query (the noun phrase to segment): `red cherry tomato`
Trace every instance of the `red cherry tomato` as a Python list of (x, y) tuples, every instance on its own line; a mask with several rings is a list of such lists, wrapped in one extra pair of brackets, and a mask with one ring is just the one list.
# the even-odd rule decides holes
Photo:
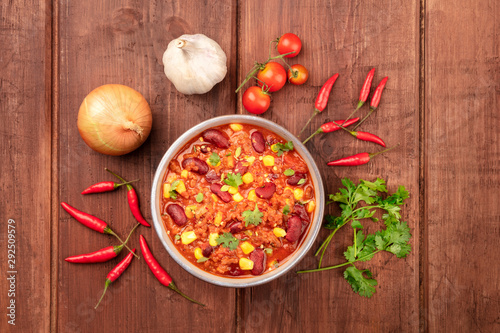
[(268, 62), (263, 69), (259, 71), (257, 75), (258, 81), (258, 85), (261, 86), (263, 85), (262, 81), (267, 85), (266, 90), (269, 92), (274, 92), (280, 90), (285, 84), (287, 79), (287, 75), (285, 70), (281, 64), (274, 62)]
[(302, 44), (300, 38), (296, 35), (292, 33), (286, 33), (280, 37), (278, 42), (277, 49), (280, 54), (283, 54), (295, 51), (295, 53), (286, 56), (284, 57), (289, 58), (294, 57), (298, 55), (301, 49)]
[(242, 97), (242, 103), (245, 109), (249, 112), (255, 114), (261, 114), (267, 111), (270, 105), (270, 95), (262, 90), (262, 88), (257, 86), (252, 86), (245, 91)]
[(296, 65), (291, 66), (291, 71), (289, 68), (288, 72), (288, 76), (289, 82), (295, 85), (301, 85), (305, 83), (308, 79), (309, 73), (308, 75), (308, 70), (303, 66), (299, 64), (294, 64)]

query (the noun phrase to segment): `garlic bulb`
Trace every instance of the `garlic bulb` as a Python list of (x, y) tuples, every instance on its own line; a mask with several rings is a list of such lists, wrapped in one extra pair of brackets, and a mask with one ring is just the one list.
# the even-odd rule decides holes
[(171, 41), (163, 56), (164, 71), (167, 77), (175, 86), (178, 91), (186, 95), (197, 94), (203, 94), (211, 90), (213, 86), (223, 80), (227, 72), (226, 59), (226, 55), (218, 43), (202, 34), (197, 34), (193, 35), (183, 35), (178, 38)]

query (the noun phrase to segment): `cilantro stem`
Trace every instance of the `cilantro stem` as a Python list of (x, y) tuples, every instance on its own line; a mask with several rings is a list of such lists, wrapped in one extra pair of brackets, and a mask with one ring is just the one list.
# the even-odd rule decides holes
[(354, 234), (354, 257), (358, 256), (357, 255), (357, 245), (356, 228), (353, 228)]
[(298, 271), (296, 272), (297, 274), (315, 272), (329, 270), (345, 266), (360, 261), (381, 251), (383, 250), (378, 249), (380, 250), (377, 250), (372, 253), (366, 255), (351, 262), (347, 262), (333, 266), (324, 267), (315, 269)]

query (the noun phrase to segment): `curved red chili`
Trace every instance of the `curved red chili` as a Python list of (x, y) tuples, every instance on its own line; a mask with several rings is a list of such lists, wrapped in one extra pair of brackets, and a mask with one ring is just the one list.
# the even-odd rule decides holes
[(133, 215), (136, 219), (136, 220), (142, 224), (147, 227), (150, 227), (150, 225), (144, 218), (140, 210), (138, 197), (135, 190), (132, 185), (131, 185), (123, 178), (110, 170), (106, 168), (104, 169), (109, 172), (116, 177), (126, 184), (128, 191), (128, 201), (130, 209)]
[(349, 126), (355, 123), (359, 120), (359, 116), (358, 118), (351, 119), (346, 122), (343, 120), (334, 121), (326, 123), (320, 126), (321, 127), (317, 130), (302, 143), (304, 144), (310, 140), (311, 138), (320, 133), (327, 133), (336, 131), (342, 128), (337, 125), (337, 124), (341, 125), (345, 127)]
[(358, 131), (353, 131), (351, 132), (350, 132), (353, 136), (360, 140), (372, 142), (376, 143), (384, 147), (386, 147), (386, 145), (384, 141), (379, 137), (371, 133)]
[[(118, 239), (121, 243), (125, 243), (107, 224), (107, 223), (94, 216), (83, 212), (71, 206), (65, 202), (61, 202), (61, 206), (74, 218), (81, 223), (91, 229), (99, 232), (112, 235)], [(124, 246), (130, 251), (132, 250), (126, 245)]]
[(368, 73), (360, 92), (360, 95), (358, 104), (357, 109), (359, 109), (366, 101), (370, 92), (371, 87), (375, 72), (375, 68), (374, 68)]
[(113, 191), (120, 187), (131, 183), (136, 181), (138, 180), (136, 180), (124, 183), (117, 183), (110, 181), (106, 181), (97, 183), (89, 187), (81, 192), (82, 195), (112, 191)]
[(332, 166), (355, 166), (362, 165), (368, 163), (371, 159), (377, 155), (384, 153), (397, 147), (399, 144), (397, 145), (392, 147), (376, 153), (367, 153), (365, 152), (335, 160), (327, 163), (327, 165)]
[(131, 253), (130, 253), (111, 270), (108, 274), (105, 281), (105, 287), (102, 295), (99, 301), (95, 307), (95, 309), (98, 307), (104, 296), (110, 284), (120, 277), (130, 264), (133, 258), (133, 254), (134, 254), (136, 249), (134, 248)]
[(116, 257), (122, 250), (129, 240), (133, 232), (139, 225), (138, 223), (131, 231), (128, 236), (124, 243), (120, 245), (110, 246), (104, 248), (94, 252), (78, 255), (72, 256), (65, 259), (65, 261), (73, 263), (96, 263), (105, 262), (110, 260)]
[(329, 97), (334, 84), (339, 76), (337, 72), (325, 82), (320, 90), (315, 102), (315, 109), (313, 114), (299, 133), (299, 135), (304, 131), (314, 117), (325, 109), (328, 102)]
[(184, 294), (176, 287), (168, 273), (164, 270), (153, 256), (151, 252), (143, 235), (140, 235), (140, 243), (141, 251), (146, 262), (148, 266), (152, 272), (162, 285), (163, 285), (178, 293), (185, 298), (192, 302), (200, 305), (205, 307), (205, 305), (201, 303), (190, 298)]
[(371, 114), (375, 111), (379, 104), (381, 99), (382, 93), (386, 84), (388, 77), (384, 77), (377, 87), (371, 100), (370, 105), (370, 112), (353, 128), (355, 129), (361, 125)]

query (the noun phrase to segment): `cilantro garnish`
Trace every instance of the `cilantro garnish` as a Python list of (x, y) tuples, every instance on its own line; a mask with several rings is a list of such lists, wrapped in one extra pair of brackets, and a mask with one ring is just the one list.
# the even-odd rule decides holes
[(170, 198), (175, 199), (173, 200), (177, 199), (177, 192), (175, 191), (180, 181), (178, 180), (176, 180), (171, 183), (169, 192)]
[(297, 185), (301, 185), (305, 183), (306, 181), (306, 179), (305, 178), (301, 178), (298, 182)]
[(198, 193), (196, 197), (197, 198), (195, 198), (198, 203), (202, 202), (204, 197), (203, 193)]
[(210, 156), (208, 160), (209, 162), (212, 166), (217, 166), (220, 162), (220, 158), (218, 154), (214, 152), (210, 155)]
[(202, 257), (196, 261), (199, 263), (202, 263), (210, 259), (206, 257)]
[(245, 222), (245, 227), (246, 227), (250, 224), (252, 224), (256, 226), (259, 225), (262, 221), (263, 213), (259, 211), (257, 204), (256, 204), (254, 210), (247, 210), (242, 213), (242, 216)]
[(282, 143), (278, 143), (274, 144), (271, 146), (271, 150), (276, 153), (277, 153), (278, 156), (280, 156), (285, 152), (286, 152), (290, 151), (294, 149), (293, 142), (291, 141), (289, 141), (284, 144)]
[(243, 184), (242, 178), (240, 173), (235, 174), (231, 173), (228, 173), (226, 177), (226, 179), (224, 179), (224, 182), (228, 185), (233, 187), (238, 188), (239, 185)]
[(239, 244), (239, 239), (233, 236), (231, 233), (226, 232), (222, 234), (224, 235), (219, 235), (216, 239), (217, 244), (229, 249), (230, 250), (236, 250)]
[(288, 215), (290, 212), (290, 208), (288, 204), (286, 205), (285, 205), (282, 212), (284, 215)]
[(291, 176), (295, 174), (295, 171), (292, 169), (287, 169), (283, 172), (285, 176)]
[[(345, 188), (340, 188), (338, 193), (329, 196), (330, 202), (338, 202), (342, 211), (340, 216), (335, 217), (330, 215), (326, 216), (325, 228), (333, 230), (317, 251), (315, 255), (320, 253), (319, 268), (300, 272), (310, 272), (327, 270), (349, 265), (344, 274), (345, 278), (355, 292), (362, 296), (371, 297), (375, 291), (376, 281), (369, 270), (359, 270), (353, 263), (371, 260), (376, 253), (384, 251), (392, 253), (398, 258), (405, 258), (411, 250), (410, 240), (411, 234), (406, 222), (401, 221), (400, 207), (409, 196), (404, 186), (400, 186), (395, 193), (386, 197), (380, 196), (379, 192), (387, 193), (385, 181), (379, 178), (374, 182), (361, 180), (358, 186), (346, 178), (341, 181)], [(335, 266), (321, 267), (321, 263), (325, 252), (334, 234), (343, 226), (350, 222), (354, 232), (353, 245), (349, 246), (344, 253), (347, 262)], [(368, 218), (375, 222), (379, 221), (373, 217), (377, 208), (386, 212), (381, 216), (386, 228), (367, 235), (363, 235), (361, 220)], [(359, 206), (360, 202), (365, 204)]]

